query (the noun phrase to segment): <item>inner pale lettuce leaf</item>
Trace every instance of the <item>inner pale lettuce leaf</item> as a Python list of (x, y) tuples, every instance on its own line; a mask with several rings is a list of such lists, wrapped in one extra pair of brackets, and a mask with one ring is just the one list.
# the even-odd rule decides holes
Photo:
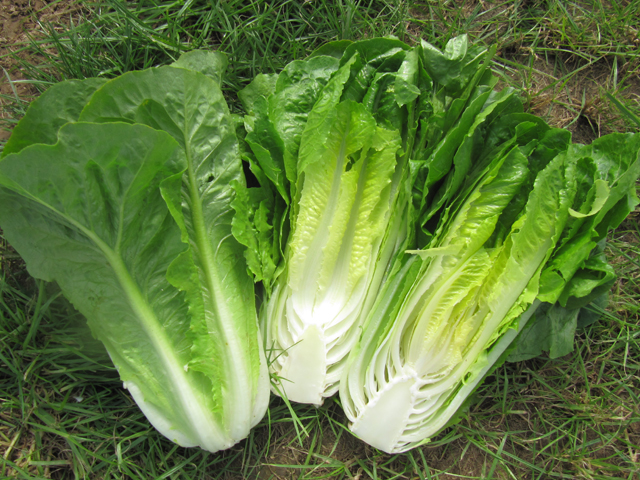
[(338, 103), (333, 115), (323, 124), (322, 144), (313, 136), (303, 137), (301, 151), (307, 152), (305, 158), (297, 218), (288, 246), (285, 271), (278, 279), (274, 291), (265, 309), (266, 315), (264, 326), (267, 347), (273, 358), (271, 368), (281, 379), (281, 388), (290, 400), (318, 404), (336, 391), (340, 368), (358, 332), (356, 327), (367, 295), (379, 246), (384, 233), (390, 205), (389, 193), (400, 142), (398, 133), (376, 127), (374, 119), (361, 104), (350, 101)]

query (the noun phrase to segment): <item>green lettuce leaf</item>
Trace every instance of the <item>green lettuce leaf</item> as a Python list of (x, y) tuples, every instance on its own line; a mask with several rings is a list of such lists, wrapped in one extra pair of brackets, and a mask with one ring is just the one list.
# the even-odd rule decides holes
[(83, 108), (95, 91), (103, 85), (108, 80), (96, 78), (90, 78), (83, 80), (68, 80), (54, 85), (45, 91), (41, 96), (31, 103), (24, 117), (18, 122), (4, 148), (0, 158), (13, 153), (17, 153), (27, 146), (35, 144), (56, 144), (58, 131), (64, 124), (77, 121)]
[[(268, 378), (265, 358), (260, 346), (253, 283), (244, 261), (244, 249), (232, 235), (234, 184), (243, 184), (244, 180), (234, 123), (218, 84), (211, 76), (210, 69), (201, 66), (209, 75), (183, 68), (164, 67), (126, 74), (105, 84), (91, 99), (81, 114), (81, 120), (96, 122), (132, 122), (144, 124), (170, 134), (183, 150), (187, 166), (182, 181), (181, 196), (166, 198), (173, 215), (190, 247), (183, 259), (184, 264), (169, 275), (173, 284), (188, 295), (197, 296), (202, 308), (193, 313), (193, 359), (187, 368), (199, 370), (215, 378), (215, 396), (221, 403), (222, 423), (236, 441), (245, 437), (251, 427), (262, 418), (268, 403)], [(200, 343), (197, 339), (208, 335), (218, 341)]]
[[(67, 125), (60, 130), (58, 142), (54, 146), (34, 145), (0, 160), (0, 224), (6, 237), (26, 261), (29, 272), (37, 278), (57, 282), (65, 295), (87, 319), (94, 336), (104, 343), (123, 381), (144, 413), (161, 433), (182, 446), (198, 446), (213, 451), (229, 447), (239, 439), (232, 436), (221, 419), (224, 408), (221, 397), (211, 394), (218, 388), (217, 377), (190, 366), (194, 360), (194, 346), (189, 333), (194, 326), (195, 312), (201, 308), (167, 279), (167, 272), (176, 269), (189, 250), (164, 198), (180, 196), (181, 177), (187, 165), (182, 149), (168, 134), (138, 125), (115, 124), (103, 125), (78, 123)], [(200, 342), (216, 344), (215, 337), (206, 334)]]

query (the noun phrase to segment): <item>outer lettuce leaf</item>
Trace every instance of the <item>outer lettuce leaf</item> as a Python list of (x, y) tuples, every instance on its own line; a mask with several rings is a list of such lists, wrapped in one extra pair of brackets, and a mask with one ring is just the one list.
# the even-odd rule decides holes
[(558, 301), (562, 306), (572, 308), (581, 308), (600, 297), (611, 289), (617, 276), (613, 267), (609, 264), (603, 251), (605, 242), (601, 241), (596, 249), (591, 252), (591, 256), (586, 260), (580, 270), (575, 273), (564, 289)]
[(375, 38), (353, 42), (347, 46), (341, 60), (341, 66), (349, 62), (353, 62), (350, 72), (350, 78), (345, 84), (342, 99), (362, 102), (365, 95), (374, 81), (376, 76), (384, 72), (396, 72), (400, 67), (405, 57), (405, 53), (410, 48), (405, 43), (393, 38)]
[[(169, 282), (166, 271), (174, 269), (189, 250), (164, 198), (179, 196), (180, 182), (186, 163), (182, 150), (170, 136), (147, 127), (121, 124), (101, 125), (78, 123), (62, 127), (56, 146), (33, 145), (0, 161), (0, 223), (7, 238), (26, 261), (30, 273), (38, 278), (57, 282), (66, 296), (87, 319), (95, 336), (104, 343), (125, 384), (143, 411), (161, 433), (183, 446), (197, 446), (214, 451), (235, 444), (221, 421), (221, 399), (212, 395), (217, 379), (187, 366), (193, 361), (193, 345), (189, 338), (190, 320), (199, 307)], [(207, 334), (201, 342), (216, 342)]]
[[(615, 228), (638, 204), (635, 188), (635, 181), (640, 175), (640, 135), (612, 134), (596, 140), (589, 146), (573, 145), (566, 153), (577, 165), (578, 192), (571, 210), (568, 224), (551, 259), (542, 274), (539, 299), (548, 302), (516, 340), (513, 352), (509, 356), (508, 361), (520, 361), (548, 352), (550, 359), (570, 353), (573, 349), (573, 341), (579, 318), (589, 316), (589, 302), (594, 301), (602, 303), (615, 278), (615, 273), (603, 254), (605, 236), (609, 230)], [(583, 320), (581, 324), (589, 324), (594, 320)]]
[[(203, 307), (198, 313), (193, 312), (193, 359), (187, 366), (213, 377), (221, 405), (221, 421), (234, 442), (244, 438), (251, 427), (262, 418), (268, 404), (268, 378), (265, 359), (260, 347), (253, 283), (246, 270), (242, 247), (231, 234), (233, 212), (231, 205), (235, 195), (231, 185), (244, 182), (234, 123), (218, 84), (209, 76), (184, 68), (162, 67), (126, 74), (109, 82), (95, 94), (82, 112), (81, 120), (99, 122), (126, 121), (146, 124), (156, 129), (168, 132), (183, 149), (187, 163), (181, 197), (166, 199), (191, 248), (184, 263), (171, 277), (173, 284), (190, 295), (198, 295)], [(199, 342), (207, 334), (217, 342)]]
[(249, 85), (242, 90), (238, 92), (238, 96), (245, 110), (248, 115), (254, 115), (261, 112), (264, 107), (263, 105), (258, 105), (258, 103), (266, 99), (275, 92), (278, 78), (278, 74), (258, 74)]
[(275, 93), (268, 98), (268, 113), (270, 121), (275, 129), (284, 148), (283, 159), (286, 176), (291, 185), (291, 199), (296, 197), (296, 184), (298, 177), (298, 152), (303, 132), (306, 127), (308, 116), (324, 88), (338, 68), (338, 63), (333, 57), (318, 56), (305, 61), (295, 61), (286, 66), (277, 79)]
[(481, 47), (477, 46), (468, 47), (468, 39), (466, 35), (461, 35), (448, 41), (443, 52), (428, 43), (422, 40), (422, 48), (425, 68), (431, 77), (451, 93), (462, 90), (467, 84), (470, 78), (478, 72), (478, 66), (484, 57), (485, 50)]
[(247, 266), (257, 282), (262, 282), (269, 295), (273, 281), (279, 272), (278, 268), (284, 248), (283, 243), (286, 233), (282, 228), (286, 218), (284, 213), (288, 210), (290, 186), (285, 174), (284, 157), (284, 145), (269, 118), (268, 98), (275, 92), (278, 75), (264, 75), (260, 74), (249, 85), (238, 94), (248, 114), (244, 118), (244, 139), (243, 160), (247, 161), (260, 186), (251, 188), (239, 183), (233, 184), (237, 195), (232, 205), (235, 211), (233, 222), (233, 234), (242, 245), (246, 246), (245, 255)]
[[(445, 55), (432, 46), (424, 44), (420, 47), (421, 61), (427, 72), (421, 77), (430, 77), (433, 82), (431, 87), (421, 93), (417, 103), (419, 125), (414, 125), (417, 130), (412, 141), (411, 170), (411, 185), (415, 210), (421, 212), (422, 220), (416, 227), (420, 245), (425, 245), (433, 235), (433, 228), (425, 224), (447, 201), (452, 199), (470, 167), (470, 152), (475, 150), (478, 135), (475, 130), (484, 130), (497, 117), (509, 111), (522, 109), (521, 104), (510, 91), (506, 90), (497, 96), (491, 89), (495, 83), (487, 69), (492, 53), (481, 49), (466, 50), (466, 38), (459, 37), (450, 41), (460, 47), (459, 55), (454, 53), (458, 48)], [(467, 64), (476, 66), (473, 74), (460, 77), (455, 86), (448, 87), (446, 71), (460, 71)], [(428, 67), (429, 63), (445, 62), (438, 68)], [(501, 155), (492, 151), (491, 159)], [(464, 140), (465, 146), (459, 149)]]
[(276, 222), (284, 216), (285, 207), (268, 187), (258, 188), (248, 188), (244, 185), (237, 182), (233, 185), (236, 192), (235, 197), (231, 204), (235, 212), (232, 222), (232, 233), (239, 242), (246, 247), (244, 254), (248, 270), (257, 282), (262, 282), (268, 294), (270, 294), (273, 280), (279, 273), (278, 264), (283, 255), (280, 240), (283, 235)]
[(202, 73), (209, 77), (220, 87), (222, 87), (222, 80), (227, 67), (227, 57), (223, 54), (216, 51), (193, 50), (180, 56), (177, 61), (172, 64), (173, 66)]
[(108, 80), (96, 78), (91, 78), (83, 80), (69, 80), (56, 84), (51, 87), (30, 105), (25, 115), (14, 129), (2, 152), (1, 158), (11, 153), (17, 153), (27, 146), (35, 144), (56, 144), (58, 131), (65, 123), (77, 121), (82, 109), (96, 90)]
[[(596, 140), (589, 146), (574, 145), (567, 151), (567, 155), (574, 159), (578, 167), (579, 179), (577, 200), (572, 207), (570, 224), (565, 232), (553, 257), (543, 273), (540, 300), (552, 303), (560, 299), (565, 306), (569, 294), (568, 289), (575, 288), (567, 286), (578, 270), (584, 267), (596, 245), (604, 238), (609, 230), (616, 227), (633, 209), (638, 202), (634, 186), (637, 179), (640, 175), (640, 135), (626, 134), (612, 134)], [(581, 293), (574, 289), (573, 295), (582, 297), (591, 291), (583, 288)]]
[(320, 93), (338, 67), (338, 59), (326, 56), (319, 56), (303, 61), (293, 61), (278, 75), (259, 75), (239, 95), (248, 114), (243, 120), (247, 133), (245, 139), (250, 151), (245, 157), (260, 184), (260, 188), (249, 188), (236, 183), (237, 197), (235, 202), (234, 235), (247, 249), (245, 254), (248, 266), (256, 281), (262, 281), (269, 296), (276, 278), (283, 270), (282, 260), (290, 228), (288, 216), (292, 199), (296, 194), (298, 152), (301, 138), (308, 116)]
[[(482, 136), (476, 134), (490, 118), (492, 113), (504, 103), (512, 100), (513, 92), (509, 90), (504, 90), (498, 95), (493, 97), (489, 103), (490, 92), (483, 93), (469, 105), (462, 117), (425, 163), (428, 173), (422, 190), (424, 195), (421, 209), (424, 213), (421, 221), (423, 225), (448, 201), (455, 197), (465, 178), (471, 169), (478, 151), (478, 142), (483, 143)], [(429, 195), (432, 186), (438, 181), (445, 178), (435, 195)], [(431, 201), (427, 203), (427, 197), (431, 197)]]
[(573, 349), (574, 338), (577, 325), (577, 320), (580, 308), (567, 309), (557, 304), (544, 303), (537, 311), (520, 335), (515, 343), (515, 348), (510, 354), (507, 360), (512, 362), (525, 360), (539, 356), (545, 351), (549, 351), (549, 358), (556, 358), (570, 353)]
[(330, 56), (335, 58), (339, 60), (343, 57), (346, 49), (349, 45), (353, 43), (351, 40), (338, 40), (336, 41), (328, 42), (319, 47), (309, 55), (309, 57), (322, 56)]

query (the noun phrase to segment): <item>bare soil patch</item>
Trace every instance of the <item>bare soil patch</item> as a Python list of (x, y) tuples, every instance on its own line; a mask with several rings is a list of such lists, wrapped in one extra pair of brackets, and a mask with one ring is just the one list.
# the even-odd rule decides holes
[[(521, 85), (524, 96), (526, 110), (545, 119), (552, 127), (565, 128), (572, 133), (573, 142), (587, 144), (599, 137), (625, 128), (624, 122), (615, 107), (605, 96), (605, 91), (614, 89), (612, 74), (613, 67), (611, 59), (604, 58), (592, 64), (569, 58), (562, 58), (554, 55), (544, 58), (536, 55), (532, 57), (523, 45), (502, 53), (508, 60), (524, 65), (531, 65), (528, 70), (510, 74), (514, 82)], [(624, 65), (618, 71), (621, 82), (617, 84), (619, 97), (637, 101), (640, 101), (640, 79), (634, 73), (638, 66)]]
[[(28, 47), (32, 38), (37, 38), (42, 32), (41, 26), (48, 24), (65, 23), (70, 16), (79, 11), (80, 7), (77, 0), (61, 0), (56, 2), (39, 0), (0, 0), (0, 70), (0, 123), (5, 124), (4, 120), (12, 117), (13, 111), (12, 104), (16, 95), (23, 101), (30, 101), (40, 92), (28, 81), (22, 68), (23, 63), (37, 64), (42, 63), (42, 59), (33, 54)], [(9, 137), (10, 133), (9, 129), (0, 129), (0, 141), (5, 140)]]

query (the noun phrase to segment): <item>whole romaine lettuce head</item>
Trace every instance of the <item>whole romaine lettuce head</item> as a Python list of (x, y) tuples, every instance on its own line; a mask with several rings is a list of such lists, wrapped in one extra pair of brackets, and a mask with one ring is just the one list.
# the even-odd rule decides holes
[(199, 446), (211, 452), (227, 448), (244, 438), (265, 413), (269, 396), (268, 376), (258, 328), (253, 282), (247, 272), (242, 247), (231, 234), (233, 184), (244, 181), (234, 122), (218, 85), (226, 60), (219, 54), (193, 51), (171, 66), (126, 74), (106, 83), (95, 80), (59, 83), (34, 103), (11, 137), (0, 165), (0, 224), (5, 236), (25, 260), (32, 276), (56, 283), (87, 320), (95, 337), (104, 343), (125, 385), (152, 424), (166, 437), (183, 446)]

